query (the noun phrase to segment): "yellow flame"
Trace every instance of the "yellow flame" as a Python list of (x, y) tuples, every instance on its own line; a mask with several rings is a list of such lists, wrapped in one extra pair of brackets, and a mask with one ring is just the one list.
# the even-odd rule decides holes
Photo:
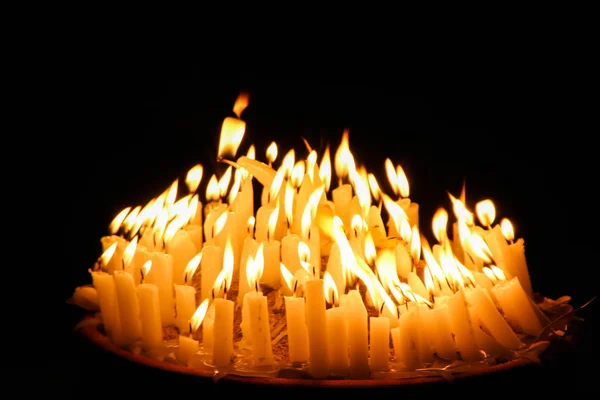
[(190, 193), (194, 193), (197, 189), (202, 179), (203, 173), (203, 167), (201, 164), (197, 164), (190, 169), (187, 173), (185, 181), (186, 184)]
[(357, 237), (362, 233), (365, 222), (363, 218), (358, 214), (354, 214), (352, 217), (351, 221), (351, 225), (352, 233), (353, 231), (355, 237)]
[(503, 218), (501, 221), (501, 230), (504, 237), (509, 241), (513, 241), (515, 236), (513, 226), (511, 222), (508, 218)]
[(426, 263), (429, 268), (433, 278), (439, 282), (445, 281), (445, 276), (441, 267), (438, 263), (433, 254), (426, 238), (421, 235), (422, 251), (423, 256)]
[(170, 242), (177, 232), (182, 229), (189, 219), (187, 215), (183, 214), (173, 219), (168, 223), (167, 227), (164, 232), (164, 239), (166, 243)]
[(255, 159), (256, 155), (256, 150), (254, 144), (252, 144), (249, 148), (246, 155), (249, 159)]
[(470, 236), (469, 241), (469, 245), (475, 256), (482, 260), (486, 263), (492, 263), (492, 255), (490, 250), (487, 244), (481, 236), (478, 233), (474, 232)]
[(218, 152), (218, 159), (220, 159), (227, 155), (228, 156), (235, 156), (245, 133), (245, 122), (240, 119), (241, 114), (248, 105), (249, 97), (247, 93), (243, 92), (238, 95), (233, 107), (233, 110), (237, 117), (238, 118), (226, 117), (224, 120), (221, 128)]
[(506, 279), (506, 277), (503, 271), (499, 268), (494, 265), (490, 265), (490, 268), (493, 273), (499, 281), (505, 281)]
[(431, 299), (435, 292), (433, 280), (431, 272), (429, 266), (425, 267), (423, 272), (424, 278), (424, 284)]
[(436, 211), (432, 219), (432, 225), (433, 233), (436, 239), (440, 243), (444, 243), (447, 238), (447, 232), (448, 214), (445, 209), (440, 207)]
[(109, 230), (112, 235), (116, 234), (121, 226), (126, 217), (130, 211), (132, 207), (126, 207), (126, 208), (119, 212), (114, 218), (109, 225)]
[(135, 224), (139, 214), (142, 208), (141, 206), (136, 206), (133, 210), (132, 209), (124, 220), (123, 219), (122, 226), (125, 231), (131, 231), (131, 229)]
[(332, 170), (331, 166), (330, 151), (329, 145), (327, 145), (320, 164), (319, 169), (319, 176), (322, 183), (323, 183), (325, 192), (328, 192), (330, 187), (331, 181)]
[(214, 292), (219, 292), (222, 287), (225, 293), (229, 290), (232, 282), (233, 271), (234, 267), (234, 254), (230, 236), (228, 236), (225, 246), (223, 257), (223, 267), (219, 274), (215, 280), (213, 287)]
[(128, 244), (124, 250), (122, 258), (123, 266), (123, 268), (127, 268), (131, 263), (133, 260), (137, 246), (138, 241), (138, 237), (136, 235)]
[(190, 200), (190, 201), (188, 205), (188, 214), (191, 220), (196, 216), (196, 213), (200, 211), (199, 208), (200, 203), (199, 202), (199, 196), (198, 194), (194, 194)]
[(497, 277), (492, 270), (488, 267), (483, 267), (482, 270), (485, 275), (491, 280), (494, 285), (498, 283), (498, 279)]
[(384, 162), (384, 166), (390, 187), (393, 193), (398, 196), (400, 195), (400, 189), (398, 177), (396, 171), (392, 162), (389, 158), (386, 158)]
[(224, 197), (226, 196), (229, 185), (231, 180), (232, 172), (232, 168), (233, 167), (229, 166), (221, 177), (218, 182), (219, 192), (219, 197), (223, 198)]
[[(270, 187), (269, 192), (269, 200), (272, 202), (276, 200), (278, 196), (282, 186), (284, 182), (285, 172), (286, 171), (280, 168), (276, 172)], [(279, 203), (278, 200), (277, 203)]]
[(314, 176), (314, 171), (317, 160), (317, 154), (315, 150), (311, 150), (306, 160), (306, 171), (312, 183), (313, 182), (315, 181)]
[(339, 300), (339, 295), (336, 284), (333, 278), (330, 273), (326, 271), (323, 276), (324, 284), (324, 291), (326, 302), (331, 305), (337, 305)]
[(446, 241), (446, 243), (442, 248), (440, 255), (440, 261), (442, 269), (448, 282), (451, 282), (453, 288), (464, 287), (464, 281), (462, 275), (459, 270), (455, 262), (455, 258), (452, 253), (450, 245)]
[(152, 199), (145, 205), (137, 216), (135, 221), (133, 225), (130, 230), (130, 235), (136, 235), (139, 231), (142, 226), (152, 224), (156, 217), (156, 213), (154, 207), (155, 199)]
[(410, 254), (412, 258), (415, 263), (420, 260), (421, 254), (421, 236), (419, 231), (416, 225), (412, 227), (412, 231), (410, 245)]
[(255, 224), (255, 217), (251, 215), (248, 219), (247, 222), (247, 232), (251, 234), (253, 233)]
[(381, 197), (382, 192), (378, 183), (375, 177), (372, 173), (368, 173), (368, 181), (370, 190), (373, 197), (376, 201), (379, 201)]
[(266, 152), (266, 158), (270, 166), (276, 159), (278, 154), (278, 149), (277, 145), (274, 141), (267, 147)]
[(228, 202), (229, 204), (233, 204), (240, 190), (241, 186), (241, 182), (243, 173), (241, 169), (236, 169), (236, 171), (234, 175), (234, 181), (229, 193), (228, 198)]
[(240, 92), (234, 104), (233, 109), (234, 114), (239, 118), (240, 118), (242, 113), (247, 107), (249, 103), (249, 93), (244, 91)]
[(201, 250), (200, 252), (190, 259), (186, 266), (185, 270), (184, 271), (184, 282), (189, 283), (192, 281), (193, 276), (201, 262), (202, 257), (203, 253)]
[(270, 214), (268, 220), (268, 236), (269, 240), (273, 240), (275, 235), (275, 231), (277, 227), (277, 223), (279, 218), (280, 205), (280, 201), (276, 201), (276, 204), (274, 209)]
[(365, 170), (361, 168), (361, 171), (364, 171), (364, 177), (359, 171), (355, 170), (350, 170), (350, 177), (360, 206), (364, 216), (366, 216), (371, 205), (371, 194), (369, 188), (367, 175)]
[(410, 193), (409, 188), (409, 183), (407, 178), (403, 169), (400, 165), (397, 165), (396, 169), (396, 173), (400, 195), (400, 196), (404, 198), (408, 198)]
[(284, 209), (287, 221), (289, 226), (291, 226), (293, 221), (294, 207), (295, 194), (295, 190), (292, 186), (291, 182), (287, 181), (286, 183), (284, 195)]
[(178, 188), (178, 184), (179, 180), (175, 179), (168, 189), (166, 193), (165, 202), (165, 208), (169, 208), (172, 207), (175, 202), (177, 198)]
[(491, 200), (487, 199), (481, 201), (476, 204), (475, 208), (476, 214), (481, 224), (486, 227), (490, 227), (493, 223), (496, 216), (496, 212), (494, 204)]
[(219, 234), (225, 226), (226, 222), (229, 217), (229, 212), (225, 211), (223, 211), (215, 221), (213, 227), (213, 238)]
[(213, 174), (209, 180), (206, 190), (206, 197), (207, 201), (216, 201), (220, 199), (220, 190), (218, 181), (216, 175)]
[(206, 315), (208, 308), (209, 303), (209, 299), (207, 296), (197, 308), (190, 320), (190, 324), (191, 332), (195, 332), (199, 328), (203, 321)]
[(399, 204), (390, 198), (387, 194), (383, 193), (383, 199), (384, 205), (391, 219), (394, 224), (397, 231), (400, 232), (401, 230), (401, 222), (404, 218), (404, 220), (408, 220), (408, 217), (406, 213)]
[(294, 188), (299, 188), (301, 184), (305, 174), (305, 162), (301, 160), (297, 162), (296, 163), (292, 169), (291, 178), (291, 182)]
[(175, 202), (168, 210), (169, 212), (169, 218), (178, 217), (189, 216), (189, 203), (191, 198), (191, 194), (188, 194)]
[[(300, 241), (298, 245), (298, 254), (300, 261), (307, 262), (310, 260), (310, 249), (308, 245), (303, 241)], [(306, 270), (309, 272), (311, 271)]]
[(371, 232), (369, 230), (365, 236), (364, 247), (364, 253), (366, 260), (369, 265), (373, 265), (377, 256), (377, 252), (376, 249)]
[(281, 261), (280, 263), (280, 271), (283, 278), (286, 284), (288, 289), (293, 292), (295, 292), (295, 287), (294, 279), (295, 279), (293, 275)]
[(248, 257), (247, 261), (246, 270), (247, 276), (246, 274), (248, 284), (250, 288), (253, 288), (258, 291), (258, 283), (262, 276), (264, 269), (264, 259), (263, 250), (264, 246), (262, 241), (258, 248), (256, 253), (256, 257)]
[(349, 130), (345, 129), (343, 132), (340, 144), (335, 154), (334, 159), (334, 166), (336, 175), (340, 181), (347, 176), (351, 170), (355, 169), (354, 163), (354, 159), (350, 151), (349, 144)]
[(282, 160), (280, 168), (281, 169), (283, 170), (283, 174), (286, 179), (290, 178), (295, 162), (295, 153), (294, 149), (290, 149), (287, 153)]
[(451, 200), (455, 217), (459, 220), (464, 220), (467, 225), (471, 226), (474, 222), (473, 218), (473, 214), (468, 210), (463, 202), (452, 195), (452, 194), (448, 193)]
[(152, 260), (148, 260), (142, 265), (141, 270), (141, 275), (144, 277), (148, 276), (152, 266)]
[(100, 261), (102, 265), (106, 266), (109, 263), (113, 256), (116, 250), (117, 244), (116, 240), (112, 245), (111, 245), (104, 251), (100, 257)]

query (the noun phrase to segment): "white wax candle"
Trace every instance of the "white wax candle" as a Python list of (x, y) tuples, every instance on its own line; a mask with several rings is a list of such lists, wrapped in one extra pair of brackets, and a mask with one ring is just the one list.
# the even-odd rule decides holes
[(180, 335), (179, 337), (179, 341), (178, 358), (183, 361), (187, 366), (191, 356), (196, 353), (200, 350), (198, 341), (197, 341), (191, 337)]
[(201, 283), (200, 302), (212, 295), (212, 291), (215, 281), (223, 267), (223, 248), (213, 244), (205, 243), (203, 250), (203, 254), (200, 265), (201, 271)]
[(416, 326), (418, 331), (417, 340), (418, 341), (419, 357), (421, 364), (433, 362), (434, 360), (434, 351), (432, 343), (432, 333), (426, 325), (427, 319), (422, 316), (427, 314), (429, 309), (427, 305), (414, 302), (410, 303), (415, 306), (416, 320)]
[(145, 279), (145, 282), (155, 284), (158, 288), (161, 318), (163, 326), (169, 325), (175, 323), (175, 306), (173, 292), (172, 256), (161, 252), (152, 252), (148, 255), (152, 261), (152, 267)]
[(425, 286), (423, 282), (418, 276), (415, 272), (409, 272), (407, 282), (408, 280), (408, 285), (412, 288), (413, 292), (426, 299), (429, 297), (429, 293)]
[(340, 297), (340, 307), (346, 307), (346, 313), (348, 328), (349, 356), (350, 366), (349, 374), (351, 378), (356, 379), (367, 378), (370, 374), (369, 364), (368, 335), (368, 313), (358, 290), (350, 290), (348, 293)]
[[(219, 232), (215, 232), (215, 224), (217, 220), (221, 217), (223, 213), (227, 212), (228, 205), (224, 203), (221, 203), (210, 207), (210, 210), (206, 218), (204, 225), (204, 234), (205, 242), (212, 242), (214, 238), (214, 234)], [(207, 207), (211, 206), (209, 204)]]
[(256, 216), (255, 234), (255, 238), (259, 243), (268, 240), (268, 225), (271, 214), (276, 210), (275, 203), (270, 203), (260, 207), (257, 211)]
[(345, 294), (346, 284), (346, 280), (344, 271), (342, 266), (340, 249), (338, 243), (334, 242), (331, 247), (326, 269), (329, 273), (333, 279), (336, 285), (337, 293)]
[(462, 360), (467, 361), (477, 361), (484, 358), (476, 344), (465, 298), (464, 290), (461, 289), (449, 298), (447, 306), (449, 315), (450, 328), (453, 334), (457, 350)]
[[(191, 200), (190, 198), (190, 205), (192, 203), (191, 202), (195, 202), (195, 211), (194, 215), (190, 218), (189, 224), (192, 226), (202, 227), (203, 225), (203, 205), (198, 196), (194, 196)], [(201, 246), (198, 250), (198, 252), (201, 248)]]
[(310, 228), (308, 234), (307, 243), (309, 247), (310, 251), (310, 257), (309, 261), (311, 265), (315, 266), (317, 271), (320, 271), (321, 267), (321, 254), (320, 235), (318, 227), (313, 224)]
[(455, 360), (457, 357), (457, 353), (454, 341), (453, 341), (449, 323), (448, 310), (445, 304), (439, 305), (437, 304), (433, 309), (425, 310), (420, 310), (420, 316), (423, 330), (428, 332), (432, 349), (437, 355), (439, 357), (446, 360)]
[(367, 221), (368, 229), (371, 234), (373, 238), (374, 243), (378, 243), (383, 240), (386, 239), (387, 235), (384, 222), (383, 222), (380, 211), (378, 207), (373, 204), (369, 209), (367, 217)]
[(496, 307), (483, 288), (476, 288), (465, 291), (467, 301), (477, 315), (479, 319), (486, 327), (492, 336), (502, 345), (508, 349), (515, 350), (521, 347), (522, 343), (506, 321), (498, 311)]
[(189, 234), (192, 241), (193, 242), (196, 249), (196, 252), (200, 252), (202, 250), (203, 240), (203, 228), (204, 227), (196, 225), (190, 224), (184, 228)]
[(302, 363), (308, 361), (309, 356), (308, 337), (308, 333), (306, 321), (305, 306), (305, 299), (301, 297), (284, 296), (286, 311), (287, 333), (288, 337), (289, 357), (290, 363)]
[(505, 318), (514, 326), (521, 331), (532, 336), (536, 336), (542, 331), (543, 327), (527, 295), (523, 289), (518, 278), (516, 277), (508, 281), (497, 284), (492, 291), (499, 305), (503, 312)]
[(399, 327), (391, 329), (391, 330), (395, 359), (403, 364), (408, 370), (413, 370), (421, 367), (421, 362), (420, 358), (418, 336), (415, 309), (412, 309), (402, 313), (399, 320)]
[(302, 222), (302, 216), (308, 203), (308, 201), (315, 187), (313, 185), (308, 175), (309, 174), (305, 174), (302, 182), (297, 194), (295, 198), (295, 202), (294, 211), (291, 229), (291, 233), (297, 234), (301, 234)]
[(124, 343), (131, 345), (135, 343), (141, 335), (140, 307), (135, 285), (133, 278), (129, 273), (119, 270), (115, 270), (113, 274), (119, 310), (119, 314), (121, 325), (122, 336)]
[(116, 270), (122, 270), (122, 260), (124, 251), (128, 243), (128, 241), (121, 236), (113, 235), (108, 236), (104, 236), (101, 238), (102, 252), (105, 252), (114, 242), (118, 243), (112, 257), (104, 267), (108, 273), (112, 274)]
[(114, 280), (111, 274), (100, 271), (91, 272), (94, 287), (97, 291), (100, 310), (105, 331), (109, 337), (115, 341), (115, 335), (120, 332), (120, 324), (119, 313)]
[(472, 323), (474, 335), (477, 346), (487, 354), (494, 357), (510, 357), (512, 352), (502, 345), (493, 337), (484, 330), (484, 325), (479, 318), (473, 308), (469, 308), (469, 311)]
[(273, 356), (267, 299), (261, 292), (251, 291), (245, 295), (248, 306), (248, 316), (250, 320), (252, 355), (253, 366), (257, 367), (273, 365), (275, 361)]
[(172, 255), (172, 265), (173, 281), (175, 284), (182, 285), (184, 284), (184, 272), (186, 267), (189, 262), (198, 252), (196, 246), (193, 242), (189, 232), (185, 230), (178, 230), (167, 243), (166, 249), (166, 253)]
[(263, 242), (264, 271), (261, 278), (260, 283), (272, 288), (276, 289), (280, 287), (281, 283), (280, 260), (280, 242), (276, 240), (268, 240)]
[(162, 323), (160, 313), (160, 308), (158, 288), (155, 284), (142, 283), (137, 286), (137, 295), (139, 300), (140, 310), (141, 331), (142, 345), (146, 350), (155, 349), (163, 345), (163, 338)]
[(249, 257), (255, 257), (259, 247), (258, 241), (257, 243), (252, 237), (248, 236), (244, 239), (244, 243), (242, 248), (240, 260), (239, 277), (239, 284), (238, 293), (236, 301), (238, 308), (242, 305), (245, 294), (254, 289), (248, 286), (247, 273), (247, 265)]
[(408, 216), (409, 223), (411, 227), (416, 226), (418, 227), (419, 221), (419, 207), (418, 203), (413, 202), (408, 198), (404, 198), (399, 200), (398, 199), (398, 203)]
[(482, 235), (492, 254), (494, 262), (498, 268), (502, 269), (507, 278), (511, 278), (515, 276), (514, 264), (512, 252), (501, 230), (501, 226), (498, 224), (488, 231), (487, 231)]
[(233, 355), (233, 334), (234, 312), (234, 303), (233, 301), (221, 298), (218, 298), (214, 300), (215, 314), (213, 329), (213, 341), (212, 364), (217, 367), (223, 367), (229, 365), (230, 362)]
[(206, 352), (212, 352), (214, 341), (214, 329), (215, 311), (215, 307), (214, 302), (209, 305), (207, 312), (202, 322), (202, 346)]
[(389, 355), (390, 325), (390, 320), (386, 317), (369, 317), (370, 325), (370, 368), (372, 372), (380, 372), (389, 370)]
[(400, 240), (395, 247), (396, 269), (398, 276), (407, 279), (412, 270), (412, 266), (413, 262), (408, 250), (404, 243)]
[(178, 328), (180, 334), (189, 334), (189, 322), (197, 307), (195, 298), (196, 294), (196, 290), (193, 286), (183, 285), (175, 285), (175, 297), (176, 319), (176, 325)]
[(513, 271), (514, 276), (518, 277), (519, 281), (523, 288), (530, 298), (533, 298), (533, 291), (525, 255), (524, 240), (521, 238), (515, 242), (509, 245), (512, 257), (513, 265)]
[(344, 223), (344, 227), (347, 232), (351, 229), (351, 215), (349, 215), (349, 207), (353, 197), (353, 190), (352, 185), (348, 184), (343, 184), (332, 190), (332, 200), (334, 204), (335, 208), (335, 215), (339, 216), (343, 223)]
[(133, 278), (136, 285), (139, 285), (141, 282), (141, 271), (142, 267), (150, 258), (146, 248), (138, 244), (135, 251), (133, 259), (126, 268), (125, 270), (131, 274)]
[(308, 331), (309, 347), (309, 371), (312, 377), (316, 379), (321, 379), (327, 377), (329, 373), (329, 366), (327, 342), (326, 307), (324, 288), (324, 279), (312, 279), (305, 282), (306, 310), (306, 323)]
[(326, 310), (327, 336), (327, 346), (329, 353), (329, 361), (331, 374), (345, 376), (348, 372), (349, 365), (348, 350), (348, 325), (346, 315), (346, 309), (343, 307), (336, 307)]
[(298, 249), (299, 244), (301, 240), (300, 236), (296, 234), (288, 234), (282, 239), (281, 244), (281, 260), (288, 270), (293, 274), (302, 267), (300, 260)]

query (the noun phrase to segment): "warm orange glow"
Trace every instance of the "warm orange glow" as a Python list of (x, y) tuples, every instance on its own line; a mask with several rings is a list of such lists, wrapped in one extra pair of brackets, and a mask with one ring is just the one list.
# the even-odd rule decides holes
[(226, 196), (229, 185), (231, 180), (232, 174), (232, 168), (233, 167), (229, 166), (221, 177), (218, 182), (219, 192), (219, 197), (222, 198)]
[(466, 207), (464, 203), (460, 200), (454, 197), (452, 194), (448, 193), (453, 206), (453, 210), (455, 217), (459, 220), (464, 220), (468, 226), (472, 226), (474, 222), (473, 215)]
[(283, 175), (285, 179), (287, 179), (291, 177), (292, 170), (294, 166), (295, 162), (295, 153), (294, 149), (290, 149), (287, 153), (282, 160), (281, 164), (280, 169), (283, 170)]
[(269, 191), (269, 201), (278, 203), (277, 198), (279, 194), (284, 181), (285, 174), (285, 170), (280, 168), (276, 172), (275, 176), (271, 184)]
[(292, 170), (291, 177), (291, 181), (292, 185), (295, 189), (300, 187), (305, 174), (305, 162), (301, 160), (297, 162), (296, 163)]
[(291, 226), (293, 221), (294, 211), (295, 195), (296, 193), (290, 181), (286, 181), (284, 196), (284, 209), (288, 225)]
[(487, 199), (481, 201), (476, 204), (475, 209), (478, 219), (483, 226), (490, 228), (494, 221), (496, 216), (496, 212), (494, 204), (491, 200)]
[(334, 166), (336, 175), (340, 183), (342, 179), (348, 176), (349, 172), (355, 168), (354, 159), (350, 151), (349, 144), (349, 130), (345, 129), (343, 132), (340, 144), (335, 154), (334, 159)]
[(506, 239), (507, 240), (512, 242), (513, 241), (515, 236), (514, 233), (514, 229), (512, 224), (510, 220), (504, 217), (501, 221), (501, 230), (503, 235)]
[(277, 223), (279, 218), (280, 202), (276, 200), (275, 204), (276, 203), (274, 210), (270, 213), (268, 220), (267, 226), (268, 230), (267, 231), (269, 240), (273, 240), (275, 235), (275, 231), (277, 227)]
[(400, 196), (404, 198), (408, 198), (410, 194), (409, 185), (408, 179), (407, 178), (403, 169), (400, 165), (397, 165), (396, 169), (396, 173), (400, 195)]
[(166, 193), (165, 202), (165, 208), (170, 209), (168, 208), (172, 207), (175, 202), (177, 198), (178, 190), (178, 184), (179, 180), (175, 179), (169, 188)]
[(364, 246), (364, 250), (365, 258), (368, 264), (372, 266), (375, 262), (376, 256), (377, 258), (377, 253), (371, 232), (369, 230), (365, 236)]
[(306, 171), (310, 179), (313, 184), (315, 181), (314, 173), (316, 162), (317, 164), (317, 155), (316, 151), (312, 150), (309, 154), (306, 160)]
[(148, 260), (142, 265), (141, 269), (140, 267), (141, 273), (142, 281), (147, 277), (151, 269), (152, 265), (152, 260)]
[(438, 208), (435, 213), (432, 219), (432, 227), (433, 233), (438, 243), (444, 243), (447, 238), (447, 231), (448, 215), (447, 211), (443, 208)]
[(375, 177), (372, 173), (368, 173), (368, 178), (369, 188), (372, 196), (375, 201), (379, 201), (381, 198), (381, 194), (382, 192), (378, 183)]
[(137, 247), (138, 242), (138, 238), (136, 235), (128, 244), (125, 248), (123, 253), (122, 260), (122, 265), (123, 269), (128, 268), (131, 263), (135, 254)]
[(259, 290), (258, 285), (263, 273), (264, 269), (264, 256), (263, 252), (264, 246), (262, 241), (257, 250), (255, 258), (249, 257), (246, 265), (247, 281), (250, 288), (254, 288), (257, 292)]
[(119, 212), (114, 218), (109, 225), (109, 230), (112, 235), (116, 234), (121, 226), (126, 217), (129, 213), (131, 209), (131, 207), (126, 207), (126, 208)]
[(244, 91), (243, 91), (241, 92), (240, 92), (234, 104), (233, 109), (234, 114), (239, 118), (241, 118), (241, 116), (242, 112), (246, 109), (249, 103), (249, 93)]
[(115, 241), (104, 251), (100, 257), (100, 262), (101, 266), (105, 266), (109, 263), (113, 256), (116, 250), (117, 244), (117, 242)]
[(412, 258), (415, 263), (420, 260), (421, 254), (421, 240), (420, 233), (417, 227), (418, 226), (413, 226), (412, 229), (410, 245), (410, 254)]
[(223, 289), (225, 297), (230, 288), (232, 281), (234, 265), (234, 254), (232, 245), (230, 237), (227, 237), (223, 257), (223, 267), (219, 274), (215, 280), (213, 287), (213, 293), (220, 293), (221, 289)]
[(212, 235), (213, 239), (215, 237), (222, 231), (226, 224), (229, 217), (229, 212), (225, 211), (223, 211), (215, 221), (213, 225), (213, 230)]
[(209, 181), (206, 188), (206, 197), (207, 201), (218, 201), (220, 198), (220, 190), (218, 181), (216, 175), (213, 174), (209, 180)]
[(325, 192), (328, 192), (331, 184), (332, 171), (330, 155), (330, 150), (329, 145), (327, 145), (320, 164), (319, 169), (319, 176), (322, 183), (323, 183)]
[(197, 164), (190, 169), (187, 173), (185, 181), (186, 184), (190, 193), (194, 193), (197, 189), (202, 179), (203, 173), (203, 167), (201, 164)]
[(293, 293), (297, 292), (296, 291), (296, 287), (297, 283), (293, 275), (281, 261), (280, 264), (280, 271), (285, 283), (286, 283), (287, 288)]
[(195, 332), (201, 325), (206, 315), (208, 309), (209, 301), (208, 297), (203, 300), (203, 301), (197, 308), (190, 320), (190, 331)]
[(184, 281), (186, 284), (191, 282), (194, 274), (201, 262), (203, 252), (201, 250), (200, 252), (190, 259), (186, 266), (185, 270), (184, 271)]
[(252, 237), (253, 235), (255, 223), (255, 217), (251, 215), (248, 219), (247, 224), (247, 231)]
[(271, 144), (267, 147), (266, 152), (266, 157), (269, 167), (277, 158), (278, 152), (278, 148), (276, 143), (275, 142), (271, 142)]
[(326, 271), (323, 276), (324, 282), (324, 291), (326, 302), (331, 305), (338, 305), (339, 301), (339, 294), (334, 280), (330, 273)]

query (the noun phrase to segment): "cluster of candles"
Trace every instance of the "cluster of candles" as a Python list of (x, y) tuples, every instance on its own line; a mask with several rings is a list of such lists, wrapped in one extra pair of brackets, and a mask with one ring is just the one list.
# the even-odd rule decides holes
[[(332, 168), (329, 146), (321, 156), (306, 143), (308, 157), (299, 160), (292, 148), (275, 167), (278, 150), (274, 142), (266, 149), (266, 162), (257, 161), (254, 146), (233, 162), (246, 129), (241, 114), (249, 100), (243, 92), (234, 103), (234, 116), (223, 121), (217, 159), (229, 165), (221, 176), (212, 175), (206, 187), (206, 206), (197, 193), (204, 170), (200, 164), (190, 169), (185, 178), (188, 194), (178, 197), (179, 180), (144, 206), (126, 207), (110, 224), (110, 235), (101, 238), (103, 252), (91, 273), (106, 333), (119, 346), (130, 346), (140, 341), (147, 351), (164, 346), (163, 327), (175, 324), (180, 332), (178, 356), (187, 364), (201, 351), (211, 353), (211, 365), (221, 368), (231, 364), (234, 353), (234, 312), (242, 312), (241, 327), (245, 344), (251, 349), (252, 365), (257, 368), (274, 366), (269, 307), (264, 289), (279, 290), (285, 301), (289, 363), (307, 365), (312, 378), (324, 378), (333, 374), (362, 379), (374, 372), (390, 370), (390, 348), (394, 349), (394, 360), (409, 370), (420, 368), (438, 357), (447, 360), (479, 361), (486, 355), (500, 355), (524, 347), (521, 334), (538, 336), (547, 320), (534, 303), (522, 239), (514, 240), (513, 226), (506, 218), (496, 224), (495, 207), (489, 199), (476, 204), (474, 213), (466, 207), (464, 189), (458, 197), (450, 196), (455, 221), (448, 228), (448, 212), (442, 207), (435, 212), (431, 226), (437, 243), (431, 246), (420, 230), (418, 204), (410, 200), (408, 181), (401, 166), (386, 158), (385, 169), (393, 197), (383, 192), (375, 176), (356, 163), (349, 146), (348, 131), (344, 132), (333, 162), (338, 185), (330, 191)], [(261, 204), (255, 214), (253, 181), (261, 183)], [(199, 267), (200, 279), (199, 302), (191, 279)], [(236, 299), (227, 299), (234, 278), (240, 279)], [(202, 326), (202, 344), (193, 334)], [(369, 316), (368, 309), (377, 310), (377, 316)], [(327, 257), (326, 267), (322, 269), (322, 257)]]

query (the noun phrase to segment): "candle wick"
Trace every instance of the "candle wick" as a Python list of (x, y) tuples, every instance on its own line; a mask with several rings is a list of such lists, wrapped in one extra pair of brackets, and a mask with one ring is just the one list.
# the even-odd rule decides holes
[(316, 269), (314, 265), (312, 266), (313, 276), (314, 277), (316, 278)]
[(122, 264), (122, 270), (125, 270), (125, 260), (124, 259), (120, 260), (123, 262), (121, 262)]
[(255, 280), (255, 285), (254, 285), (255, 287), (255, 291), (258, 292), (258, 280)]
[(223, 289), (224, 293), (224, 298), (226, 298), (227, 294), (227, 281), (225, 278), (224, 283)]
[(143, 283), (145, 277), (144, 274), (143, 269), (140, 269), (140, 274), (141, 276), (140, 283)]
[(191, 321), (187, 324), (189, 324), (189, 337), (192, 338), (193, 338), (192, 324)]
[(153, 232), (153, 246), (156, 247), (156, 232)]
[(383, 310), (385, 303), (386, 302), (383, 302), (379, 310), (379, 315), (378, 315), (380, 318), (383, 312)]
[(215, 296), (215, 292), (214, 288), (212, 288), (211, 293), (212, 298), (214, 301)]

